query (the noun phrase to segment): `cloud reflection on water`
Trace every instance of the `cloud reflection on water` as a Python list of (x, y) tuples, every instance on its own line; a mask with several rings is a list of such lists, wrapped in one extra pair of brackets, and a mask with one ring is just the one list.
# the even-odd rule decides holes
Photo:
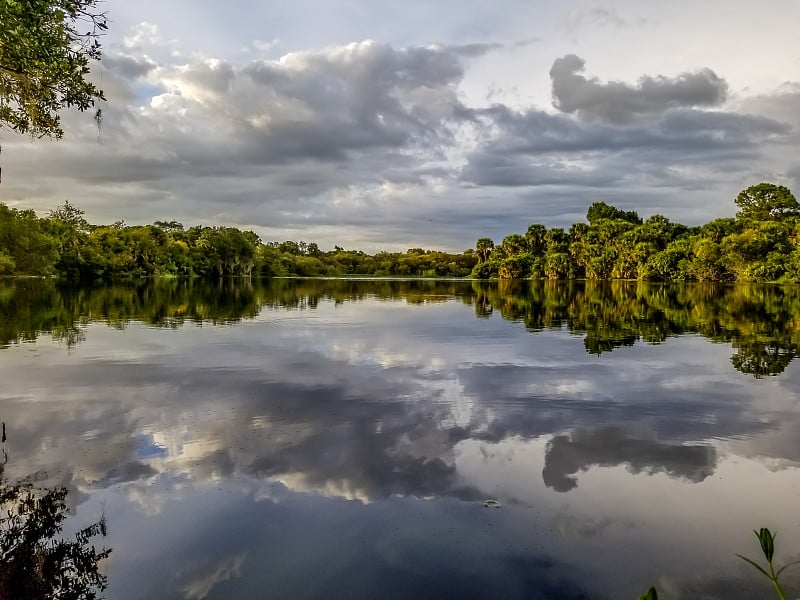
[[(586, 353), (580, 339), (557, 329), (532, 333), (500, 318), (474, 319), (471, 305), (452, 301), (423, 304), (366, 298), (345, 302), (321, 300), (311, 309), (264, 308), (254, 319), (230, 328), (185, 325), (179, 330), (153, 328), (131, 321), (121, 330), (88, 323), (85, 341), (66, 352), (56, 343), (38, 339), (34, 357), (23, 344), (2, 351), (2, 413), (9, 426), (13, 468), (21, 474), (45, 468), (52, 483), (68, 485), (75, 509), (103, 498), (109, 506), (109, 521), (123, 532), (143, 528), (126, 543), (131, 565), (153, 569), (152, 579), (200, 597), (265, 588), (263, 560), (303, 597), (321, 593), (338, 578), (352, 578), (341, 593), (362, 594), (380, 579), (395, 583), (395, 598), (416, 589), (445, 590), (430, 573), (450, 569), (447, 586), (460, 574), (466, 597), (505, 577), (508, 597), (581, 597), (585, 582), (595, 578), (595, 590), (644, 585), (661, 563), (679, 573), (717, 547), (742, 547), (760, 501), (748, 486), (796, 501), (797, 438), (787, 434), (800, 424), (793, 368), (777, 379), (758, 380), (731, 369), (727, 344), (711, 345), (700, 336), (674, 337), (660, 345), (618, 349), (598, 357)], [(707, 513), (733, 492), (725, 519), (710, 520), (708, 542), (698, 542), (694, 552), (676, 552), (680, 540), (695, 536), (689, 517)], [(648, 558), (650, 566), (634, 581), (607, 581), (624, 561)], [(151, 564), (167, 549), (179, 578)], [(500, 498), (505, 508), (489, 516), (477, 500)], [(144, 547), (161, 535), (168, 545), (146, 559)], [(505, 528), (488, 545), (482, 532), (490, 521)], [(316, 573), (315, 583), (303, 583), (299, 563)], [(118, 586), (133, 576), (116, 562)], [(586, 570), (576, 579), (568, 576), (569, 569)], [(485, 562), (471, 563), (484, 547)]]

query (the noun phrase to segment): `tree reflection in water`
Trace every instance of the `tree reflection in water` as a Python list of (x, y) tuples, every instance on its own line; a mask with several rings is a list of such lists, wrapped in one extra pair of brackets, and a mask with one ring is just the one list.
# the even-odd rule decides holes
[(583, 336), (586, 352), (597, 355), (640, 343), (656, 344), (682, 334), (698, 334), (713, 342), (730, 344), (735, 351), (731, 361), (735, 369), (758, 378), (780, 374), (800, 352), (800, 285), (653, 284), (623, 281), (513, 281), (290, 279), (257, 280), (229, 279), (214, 282), (172, 279), (92, 288), (62, 288), (47, 280), (0, 280), (0, 349), (9, 344), (35, 340), (43, 332), (71, 347), (84, 341), (86, 325), (97, 320), (122, 330), (133, 321), (159, 327), (176, 328), (188, 323), (226, 325), (257, 317), (263, 310), (280, 311), (313, 310), (322, 302), (344, 303), (372, 298), (398, 300), (411, 304), (457, 301), (473, 306), (477, 318), (496, 316), (523, 324), (532, 334), (547, 329), (564, 329)]
[(88, 600), (99, 598), (98, 594), (106, 588), (107, 578), (100, 570), (100, 562), (110, 555), (111, 550), (104, 548), (98, 550), (92, 543), (93, 538), (106, 535), (106, 522), (104, 516), (97, 522), (80, 530), (70, 539), (62, 535), (64, 523), (67, 518), (67, 488), (38, 489), (30, 479), (12, 483), (5, 479), (3, 466), (0, 464), (0, 600)]

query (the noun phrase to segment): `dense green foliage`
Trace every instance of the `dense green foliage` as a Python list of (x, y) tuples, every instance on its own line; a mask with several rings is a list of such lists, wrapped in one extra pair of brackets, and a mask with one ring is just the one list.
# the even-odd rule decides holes
[(104, 100), (103, 92), (88, 80), (90, 61), (100, 59), (99, 35), (107, 28), (105, 16), (96, 10), (99, 0), (0, 0), (0, 126), (37, 137), (60, 137), (64, 134), (60, 124), (59, 110), (66, 107), (75, 107), (82, 111), (93, 107), (96, 100)]
[(67, 281), (84, 281), (134, 279), (161, 276), (192, 277), (265, 276), (334, 276), (349, 275), (443, 277), (465, 277), (478, 261), (472, 250), (462, 254), (428, 251), (418, 248), (402, 253), (383, 252), (373, 255), (337, 247), (333, 251), (323, 252), (313, 243), (287, 241), (263, 244), (255, 233), (230, 227), (208, 227), (196, 226), (185, 229), (181, 223), (160, 221), (148, 226), (126, 226), (121, 222), (105, 226), (90, 225), (83, 217), (83, 212), (67, 202), (44, 218), (38, 218), (32, 211), (12, 209), (0, 203), (0, 275), (56, 275)]
[(655, 281), (693, 281), (800, 282), (800, 204), (786, 187), (763, 183), (743, 190), (734, 201), (740, 209), (735, 218), (721, 218), (699, 227), (689, 227), (672, 222), (662, 215), (654, 215), (643, 221), (636, 212), (620, 210), (603, 202), (593, 203), (587, 211), (587, 223), (575, 223), (568, 231), (558, 228), (548, 229), (538, 224), (531, 225), (525, 234), (508, 234), (498, 246), (486, 237), (477, 241), (476, 252), (480, 260), (472, 273), (475, 278), (632, 279)]
[(499, 245), (485, 237), (478, 239), (475, 249), (456, 254), (413, 248), (404, 253), (381, 252), (374, 255), (338, 247), (325, 252), (314, 243), (288, 241), (263, 243), (254, 232), (228, 227), (185, 226), (174, 221), (157, 221), (151, 225), (127, 226), (121, 222), (110, 225), (89, 225), (82, 212), (68, 202), (41, 219), (31, 211), (12, 209), (0, 203), (0, 275), (55, 275), (70, 281), (135, 279), (158, 276), (205, 277), (252, 276), (328, 276), (473, 277), (479, 279), (635, 279), (647, 281), (772, 282), (800, 282), (800, 204), (786, 187), (763, 183), (742, 191), (735, 200), (740, 209), (735, 218), (722, 218), (698, 227), (686, 227), (657, 214), (643, 221), (634, 211), (623, 211), (602, 202), (592, 204), (587, 211), (587, 223), (576, 223), (567, 231), (532, 223), (524, 234), (508, 234)]
[(313, 310), (322, 302), (341, 303), (370, 297), (398, 300), (416, 304), (457, 300), (472, 308), (477, 318), (486, 318), (495, 313), (509, 321), (522, 323), (533, 335), (540, 331), (565, 329), (582, 337), (586, 352), (597, 355), (639, 343), (657, 344), (679, 334), (696, 333), (714, 342), (730, 344), (734, 351), (731, 361), (736, 370), (758, 378), (782, 373), (794, 358), (800, 356), (800, 286), (693, 284), (652, 284), (640, 282), (476, 281), (319, 279), (221, 280), (215, 282), (193, 279), (182, 281), (174, 278), (110, 286), (66, 288), (51, 280), (23, 279), (0, 281), (0, 346), (32, 340), (44, 332), (69, 347), (82, 342), (88, 322), (96, 320), (121, 329), (134, 321), (171, 329), (186, 323), (223, 324), (256, 317), (263, 311), (276, 309)]

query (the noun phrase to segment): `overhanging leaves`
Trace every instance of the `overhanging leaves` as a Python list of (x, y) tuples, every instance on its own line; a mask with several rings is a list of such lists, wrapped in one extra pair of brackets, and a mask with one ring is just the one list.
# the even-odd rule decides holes
[(107, 27), (105, 15), (96, 9), (99, 0), (0, 0), (0, 125), (36, 137), (62, 137), (59, 110), (72, 107), (84, 111), (94, 106), (95, 101), (105, 99), (102, 91), (86, 79), (90, 71), (90, 62), (101, 57), (99, 37)]

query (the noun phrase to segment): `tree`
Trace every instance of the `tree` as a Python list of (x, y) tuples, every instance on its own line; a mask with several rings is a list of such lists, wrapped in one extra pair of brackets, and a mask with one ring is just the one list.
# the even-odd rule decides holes
[(503, 241), (500, 247), (498, 248), (502, 256), (508, 258), (524, 252), (527, 250), (528, 243), (525, 237), (519, 234), (514, 233), (506, 236)]
[(89, 255), (87, 245), (89, 224), (83, 216), (85, 212), (65, 200), (64, 204), (49, 212), (48, 218), (44, 222), (45, 229), (57, 242), (59, 257), (55, 265), (57, 273), (67, 279), (75, 280), (95, 278), (93, 260), (89, 260)]
[(164, 231), (169, 233), (184, 230), (183, 224), (175, 220), (167, 221), (162, 221), (158, 220), (153, 223), (153, 225)]
[(556, 252), (552, 253), (548, 253), (546, 259), (544, 267), (544, 274), (551, 279), (567, 279), (575, 269), (573, 263), (574, 262), (568, 253), (564, 252)]
[(635, 211), (623, 211), (613, 206), (609, 205), (604, 202), (596, 202), (591, 204), (587, 211), (587, 219), (592, 226), (602, 219), (617, 220), (623, 220), (635, 224), (641, 224), (642, 220)]
[(702, 226), (701, 229), (702, 234), (710, 238), (717, 243), (721, 242), (726, 236), (739, 232), (742, 224), (731, 218), (718, 218)]
[[(101, 59), (99, 37), (107, 28), (105, 15), (95, 9), (100, 0), (3, 0), (0, 4), (0, 125), (31, 136), (61, 138), (63, 134), (59, 113), (63, 108), (74, 107), (81, 111), (92, 108), (97, 100), (105, 100), (103, 92), (87, 79), (90, 71), (90, 61)], [(101, 115), (99, 109), (95, 116), (99, 123)]]
[(476, 246), (476, 250), (479, 257), (481, 263), (487, 261), (489, 256), (494, 248), (494, 243), (489, 237), (484, 237), (477, 240)]
[(498, 260), (491, 259), (478, 263), (473, 269), (470, 276), (476, 279), (491, 279), (497, 277), (500, 264)]
[(503, 260), (500, 264), (498, 270), (498, 276), (502, 279), (520, 279), (528, 275), (531, 266), (533, 262), (533, 256), (526, 252), (512, 255)]
[(526, 232), (525, 237), (528, 244), (528, 251), (535, 256), (540, 256), (544, 255), (546, 248), (545, 238), (547, 231), (546, 227), (538, 223), (534, 223), (529, 226)]
[(48, 213), (48, 218), (61, 224), (71, 229), (84, 232), (89, 229), (89, 224), (83, 216), (86, 212), (71, 204), (67, 199), (64, 203)]
[(645, 242), (653, 244), (658, 250), (662, 250), (672, 241), (687, 230), (685, 226), (671, 223), (667, 218), (662, 215), (656, 214), (648, 218), (636, 231), (635, 239), (639, 242)]
[(10, 208), (0, 202), (0, 275), (16, 274), (27, 275), (47, 275), (51, 274), (58, 257), (56, 240), (44, 230), (40, 221), (32, 210), (18, 210)]
[(800, 205), (787, 187), (766, 183), (761, 183), (746, 189), (739, 193), (735, 201), (740, 210), (737, 214), (738, 218), (761, 220), (780, 220), (786, 216), (800, 216)]

